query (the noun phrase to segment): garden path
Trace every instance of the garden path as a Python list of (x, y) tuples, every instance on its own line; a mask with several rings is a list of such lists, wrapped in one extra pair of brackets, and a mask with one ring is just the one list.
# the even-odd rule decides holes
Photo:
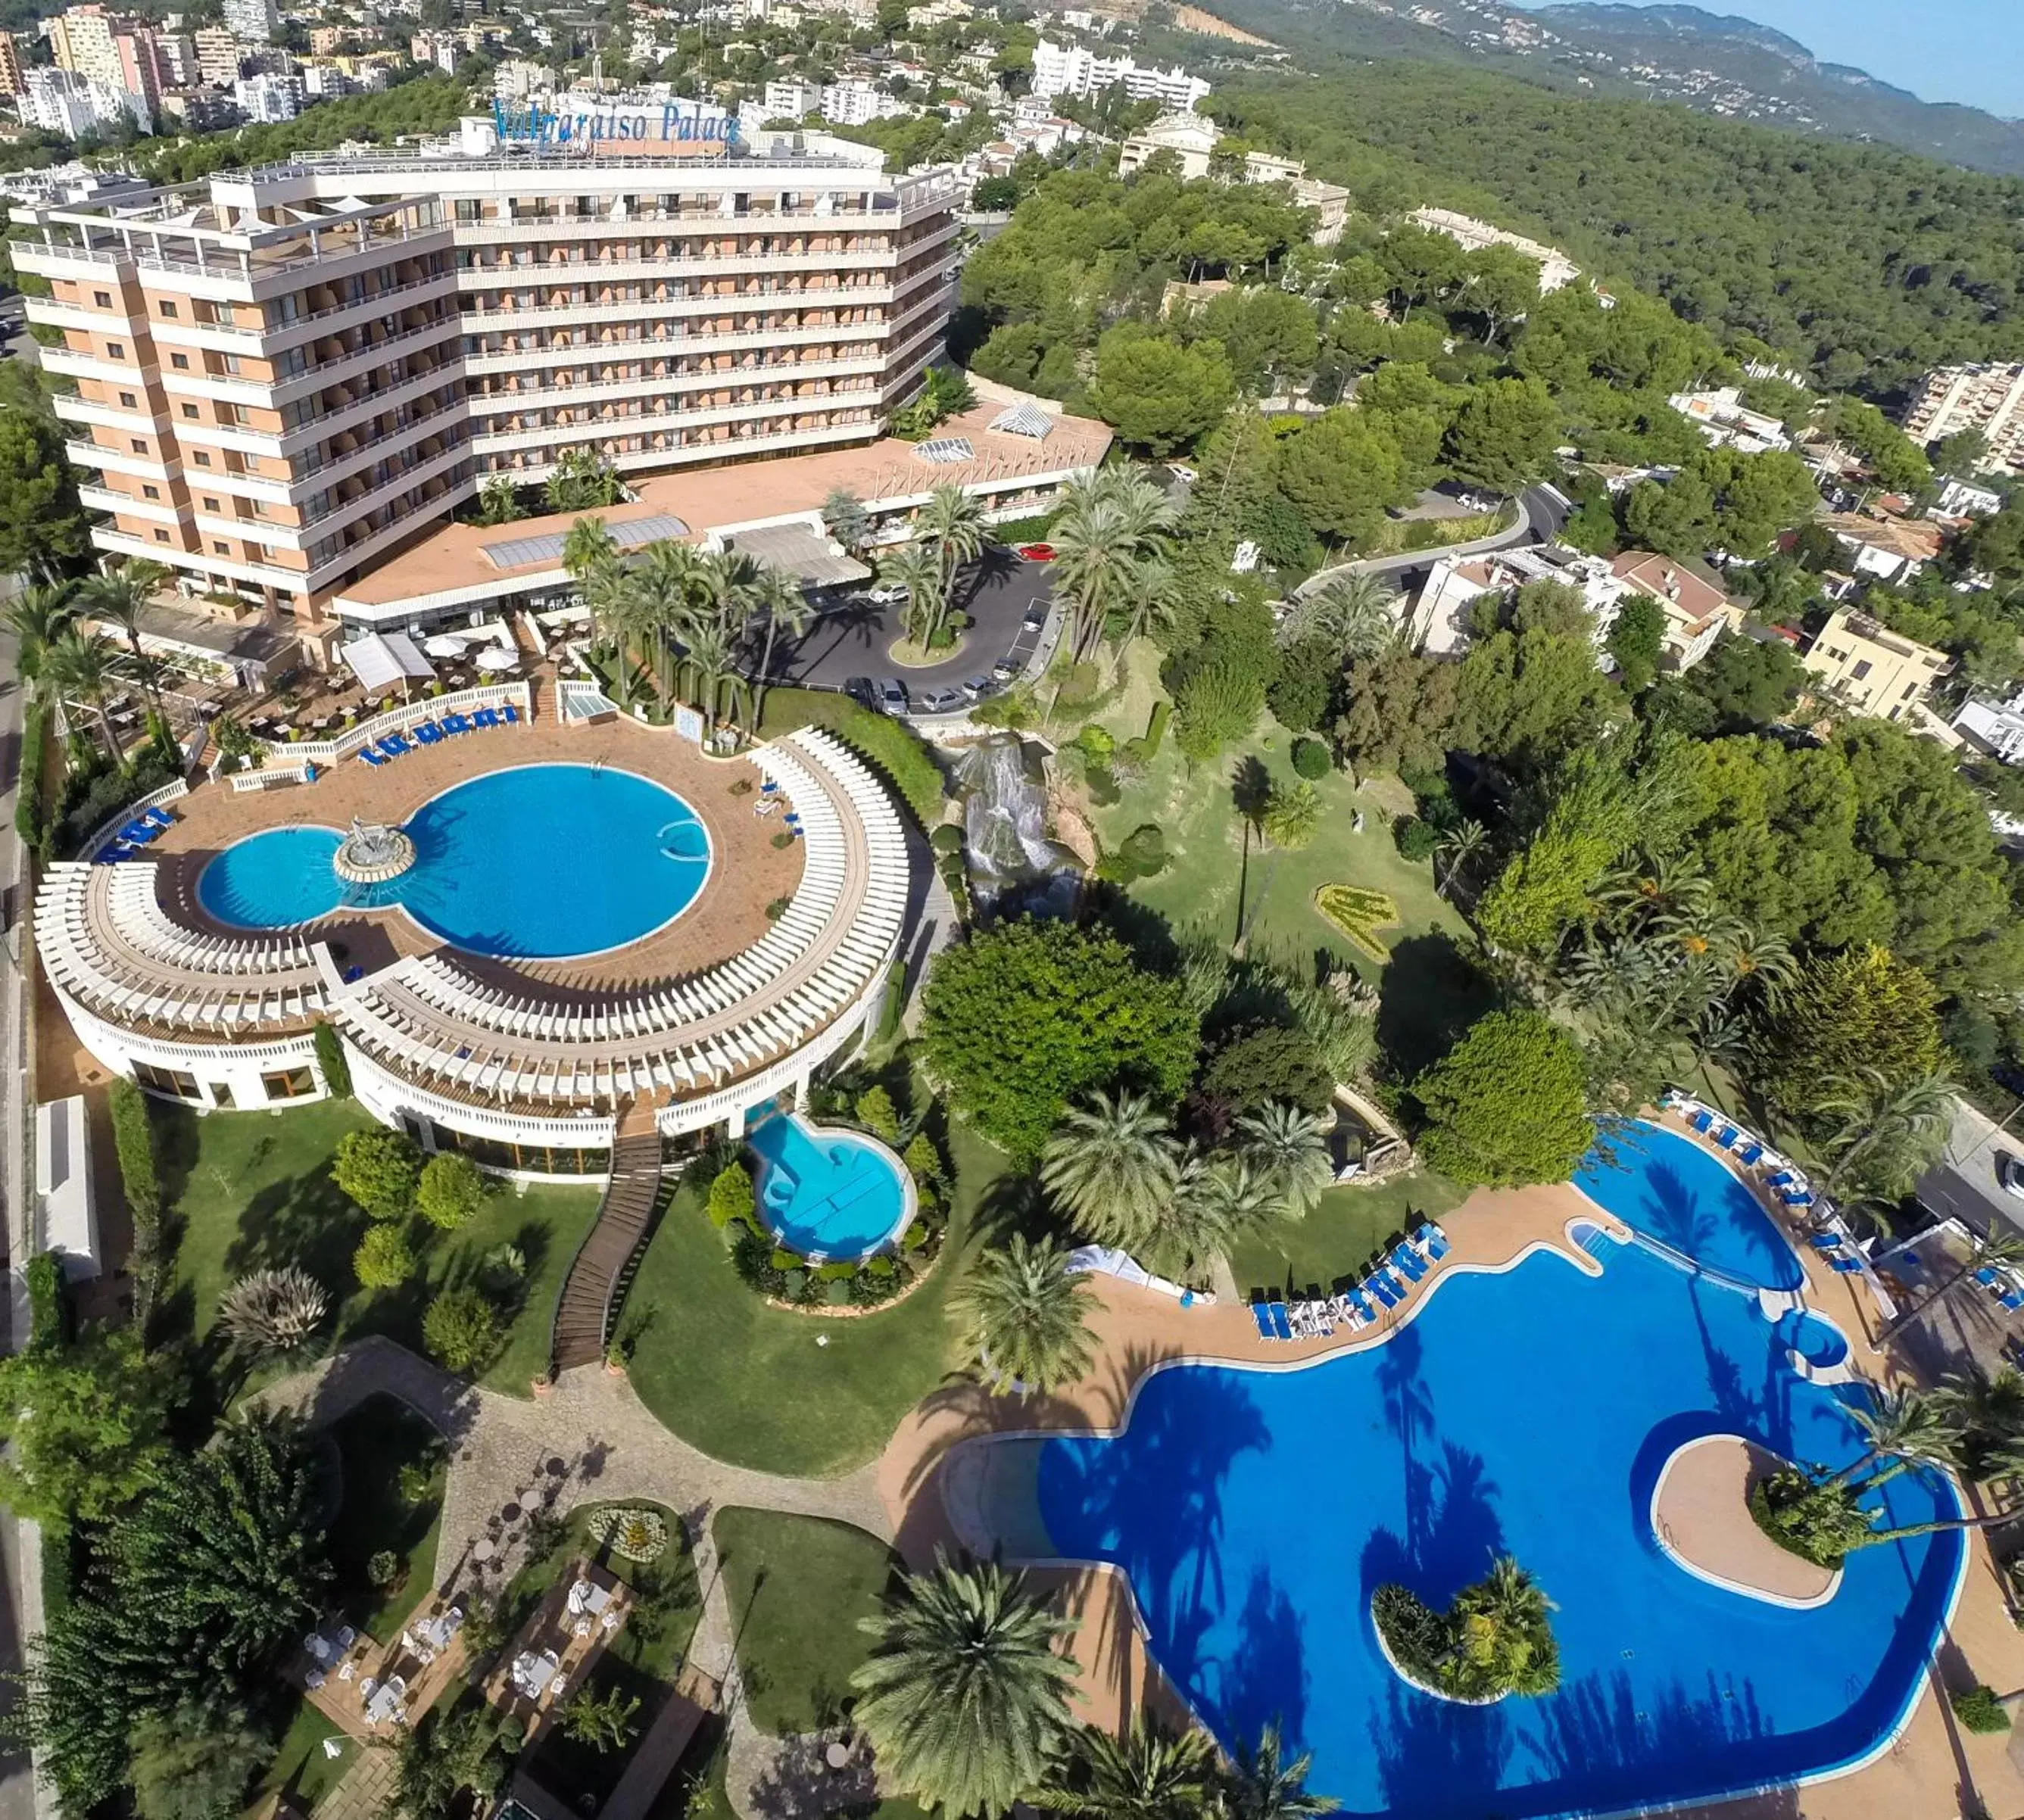
[(735, 1808), (757, 1820), (779, 1820), (864, 1798), (855, 1779), (820, 1772), (820, 1740), (776, 1739), (750, 1724), (737, 1668), (735, 1627), (710, 1525), (713, 1511), (729, 1504), (849, 1522), (891, 1544), (894, 1526), (878, 1489), (876, 1463), (837, 1478), (798, 1478), (735, 1467), (700, 1452), (669, 1432), (640, 1402), (625, 1376), (594, 1365), (566, 1372), (531, 1402), (474, 1386), (383, 1336), (368, 1336), (344, 1347), (323, 1362), (268, 1386), (257, 1400), (270, 1408), (293, 1409), (318, 1428), (338, 1420), (373, 1395), (390, 1395), (416, 1411), (444, 1434), (450, 1450), (435, 1572), (438, 1585), (460, 1578), (492, 1596), (511, 1581), (526, 1541), (526, 1512), (541, 1507), (559, 1518), (578, 1503), (649, 1501), (679, 1514), (692, 1547), (703, 1607), (689, 1650), (688, 1666), (718, 1683), (729, 1734), (727, 1783)]

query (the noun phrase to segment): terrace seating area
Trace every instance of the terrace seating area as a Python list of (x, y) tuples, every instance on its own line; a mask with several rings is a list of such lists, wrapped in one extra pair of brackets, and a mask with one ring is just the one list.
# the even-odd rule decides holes
[(370, 767), (378, 767), (390, 763), (419, 745), (433, 745), (448, 738), (519, 723), (521, 717), (516, 705), (508, 701), (495, 707), (482, 706), (469, 716), (456, 712), (443, 714), (439, 720), (424, 718), (358, 749), (356, 756)]
[(900, 818), (870, 771), (838, 742), (816, 729), (801, 729), (756, 755), (769, 781), (792, 803), (805, 851), (803, 879), (785, 911), (753, 948), (690, 979), (584, 1003), (485, 983), (446, 951), (414, 957), (376, 975), (332, 1002), (332, 1017), (361, 1051), (423, 1082), (488, 1099), (577, 1104), (612, 1104), (629, 1096), (688, 1097), (728, 1084), (792, 1052), (860, 998), (890, 960), (904, 920), (909, 869)]
[(1364, 1280), (1331, 1296), (1286, 1301), (1274, 1298), (1256, 1300), (1250, 1305), (1260, 1337), (1268, 1341), (1288, 1342), (1333, 1336), (1339, 1324), (1353, 1331), (1380, 1323), (1385, 1313), (1403, 1306), (1451, 1248), (1446, 1235), (1436, 1222), (1428, 1221), (1396, 1245)]
[(314, 947), (292, 936), (207, 935), (180, 927), (163, 910), (157, 895), (156, 862), (145, 860), (117, 865), (59, 862), (47, 871), (35, 907), (38, 955), (56, 985), (93, 1012), (124, 1024), (143, 1023), (174, 1031), (236, 1035), (302, 1028), (328, 1009), (329, 980)]

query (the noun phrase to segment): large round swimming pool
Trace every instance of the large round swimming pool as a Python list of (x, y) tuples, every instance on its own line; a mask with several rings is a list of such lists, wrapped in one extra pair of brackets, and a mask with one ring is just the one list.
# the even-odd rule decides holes
[(529, 959), (578, 957), (615, 948), (644, 937), (679, 915), (700, 892), (712, 863), (709, 835), (691, 805), (662, 785), (628, 772), (581, 764), (540, 764), (500, 771), (460, 784), (425, 803), (403, 826), (416, 846), (416, 865), (398, 879), (371, 888), (346, 885), (331, 864), (342, 836), (336, 829), (297, 826), (265, 830), (226, 848), (204, 869), (196, 888), (202, 908), (222, 923), (248, 928), (279, 928), (311, 922), (341, 908), (396, 905), (443, 940), (471, 953)]

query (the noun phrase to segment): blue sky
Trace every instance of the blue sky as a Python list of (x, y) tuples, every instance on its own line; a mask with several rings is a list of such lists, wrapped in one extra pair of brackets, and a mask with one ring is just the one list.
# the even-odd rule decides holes
[[(2024, 116), (2024, 12), (2018, 0), (1698, 0), (1707, 11), (1744, 16), (1793, 36), (1824, 60), (1854, 66), (1927, 100), (1964, 102), (2011, 118)], [(1546, 0), (1516, 0), (1519, 5), (1544, 4)]]

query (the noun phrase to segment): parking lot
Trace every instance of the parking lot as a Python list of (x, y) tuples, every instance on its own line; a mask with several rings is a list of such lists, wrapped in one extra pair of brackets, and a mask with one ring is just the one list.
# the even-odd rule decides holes
[(771, 680), (796, 686), (842, 690), (857, 678), (877, 684), (896, 679), (908, 690), (910, 712), (920, 713), (927, 698), (940, 690), (957, 690), (971, 678), (988, 677), (1008, 663), (1014, 675), (1025, 666), (1046, 633), (1029, 619), (1043, 620), (1051, 598), (1048, 566), (1022, 560), (1010, 550), (993, 547), (981, 568), (966, 573), (958, 584), (955, 605), (973, 618), (955, 655), (934, 665), (904, 668), (893, 664), (887, 654), (901, 632), (899, 605), (878, 606), (860, 594), (820, 615), (801, 640), (776, 643)]

